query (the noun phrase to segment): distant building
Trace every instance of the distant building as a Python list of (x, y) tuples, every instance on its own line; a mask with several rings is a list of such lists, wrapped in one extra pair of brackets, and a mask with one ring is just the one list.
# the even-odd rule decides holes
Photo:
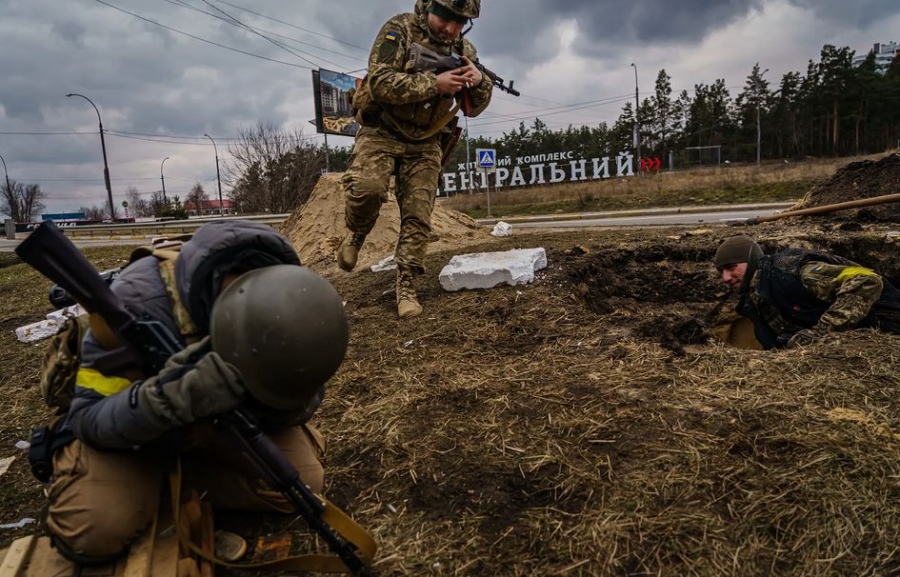
[[(888, 43), (875, 43), (873, 49), (869, 52), (874, 52), (875, 58), (875, 63), (877, 68), (881, 73), (885, 73), (888, 69), (896, 56), (900, 51), (900, 45), (896, 42), (890, 42)], [(852, 65), (856, 67), (860, 65), (868, 58), (869, 51), (855, 56), (852, 61)]]
[[(198, 216), (215, 215), (220, 214), (220, 205), (218, 199), (213, 199), (211, 200), (203, 200), (200, 207), (195, 207), (193, 202), (189, 201), (184, 202), (184, 207), (188, 212), (190, 214)], [(224, 214), (234, 214), (233, 204), (231, 200), (223, 199), (222, 204)]]

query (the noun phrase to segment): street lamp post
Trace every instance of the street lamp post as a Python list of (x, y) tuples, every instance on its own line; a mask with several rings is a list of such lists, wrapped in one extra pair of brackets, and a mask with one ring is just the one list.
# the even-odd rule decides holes
[(169, 159), (169, 157), (165, 157), (162, 161), (160, 171), (161, 176), (162, 192), (164, 206), (168, 207), (167, 200), (165, 188), (165, 183), (164, 179), (163, 168), (165, 161)]
[(761, 73), (760, 73), (756, 88), (757, 96), (756, 108), (757, 116), (757, 158), (756, 160), (758, 167), (761, 163), (761, 133), (760, 110), (760, 90), (762, 82), (762, 78), (765, 73), (769, 71), (768, 67)]
[(220, 215), (224, 215), (224, 210), (222, 198), (221, 183), (219, 168), (219, 161), (217, 152), (217, 148), (215, 142), (211, 136), (205, 133), (204, 136), (210, 139), (213, 144), (215, 153), (216, 165), (217, 173), (218, 195), (219, 201)]
[(104, 165), (104, 177), (105, 185), (108, 195), (110, 216), (110, 220), (115, 220), (115, 210), (112, 197), (110, 177), (108, 166), (107, 155), (105, 146), (104, 133), (101, 116), (95, 104), (87, 97), (83, 95), (75, 93), (67, 93), (66, 97), (78, 96), (88, 101), (96, 111), (98, 117), (100, 134)]
[(1, 155), (0, 157), (0, 161), (2, 161), (4, 168), (5, 175), (6, 181), (6, 186), (7, 190), (8, 200), (11, 200), (11, 191), (12, 191), (8, 175), (7, 167), (5, 161)]
[(640, 174), (641, 148), (640, 119), (639, 114), (639, 99), (638, 76), (637, 68), (635, 63), (631, 63), (631, 65), (634, 69), (635, 75), (635, 132), (634, 134), (637, 152), (638, 166), (638, 171)]

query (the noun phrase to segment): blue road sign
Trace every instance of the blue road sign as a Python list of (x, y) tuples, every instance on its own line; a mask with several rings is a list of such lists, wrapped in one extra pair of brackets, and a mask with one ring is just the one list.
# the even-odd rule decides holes
[(479, 168), (495, 168), (496, 164), (496, 149), (479, 149), (476, 149), (477, 164)]

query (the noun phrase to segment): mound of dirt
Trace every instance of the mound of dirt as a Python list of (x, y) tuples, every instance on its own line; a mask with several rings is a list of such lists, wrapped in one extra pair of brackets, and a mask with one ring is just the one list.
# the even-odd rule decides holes
[[(810, 190), (791, 210), (816, 207), (900, 193), (900, 153), (894, 153), (877, 160), (866, 160), (850, 163), (840, 169), (829, 179)], [(900, 202), (895, 201), (888, 203), (820, 215), (814, 218), (844, 219), (849, 218), (865, 222), (888, 221), (893, 222), (900, 221)]]
[[(347, 231), (344, 222), (344, 196), (340, 180), (343, 173), (329, 173), (322, 176), (307, 202), (290, 216), (280, 227), (280, 232), (288, 238), (297, 250), (303, 264), (326, 276), (338, 271), (334, 252)], [(451, 250), (470, 243), (491, 238), (486, 230), (465, 214), (444, 208), (437, 203), (432, 215), (432, 239), (428, 252)], [(389, 201), (383, 205), (380, 216), (373, 231), (367, 237), (359, 258), (358, 269), (364, 269), (392, 255), (395, 249), (399, 233), (400, 217), (392, 186)]]

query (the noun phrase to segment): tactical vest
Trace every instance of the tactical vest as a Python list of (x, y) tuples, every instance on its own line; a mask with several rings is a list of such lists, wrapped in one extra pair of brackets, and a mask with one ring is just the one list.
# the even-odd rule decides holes
[[(120, 343), (101, 317), (95, 314), (83, 314), (67, 319), (49, 342), (41, 365), (40, 390), (46, 404), (61, 414), (68, 410), (74, 395), (76, 378), (81, 362), (81, 346), (86, 330), (90, 329), (100, 344), (109, 349), (117, 348)], [(156, 238), (151, 247), (139, 247), (131, 253), (129, 264), (141, 258), (152, 255), (158, 259), (160, 274), (171, 300), (173, 316), (181, 337), (188, 343), (196, 340), (198, 331), (180, 297), (175, 278), (175, 260), (182, 245), (191, 236), (185, 235), (174, 238)]]
[[(456, 99), (439, 95), (427, 101), (386, 105), (378, 102), (372, 97), (368, 73), (363, 79), (361, 85), (355, 91), (352, 98), (352, 107), (356, 118), (360, 125), (372, 127), (382, 126), (404, 140), (411, 142), (420, 142), (430, 139), (450, 125), (459, 109)], [(410, 44), (418, 43), (436, 52), (447, 55), (453, 50), (447, 46), (441, 46), (431, 43), (428, 34), (421, 31), (421, 24), (416, 20), (421, 17), (411, 12), (393, 20), (403, 24), (405, 31), (405, 43), (397, 48), (404, 55), (403, 72), (409, 72), (412, 65), (409, 58)], [(461, 41), (457, 50), (460, 54), (463, 50)]]
[[(800, 249), (786, 249), (761, 260), (758, 272), (757, 292), (760, 298), (775, 306), (784, 320), (798, 329), (814, 327), (832, 304), (816, 297), (806, 289), (801, 280), (801, 269), (812, 261), (843, 266), (861, 266), (853, 261), (823, 252)], [(884, 278), (882, 296), (867, 316), (855, 326), (862, 328), (875, 327), (886, 331), (900, 334), (900, 291)], [(745, 299), (737, 311), (751, 318), (755, 325), (757, 338), (767, 348), (774, 347), (776, 336), (760, 317), (751, 310)]]

